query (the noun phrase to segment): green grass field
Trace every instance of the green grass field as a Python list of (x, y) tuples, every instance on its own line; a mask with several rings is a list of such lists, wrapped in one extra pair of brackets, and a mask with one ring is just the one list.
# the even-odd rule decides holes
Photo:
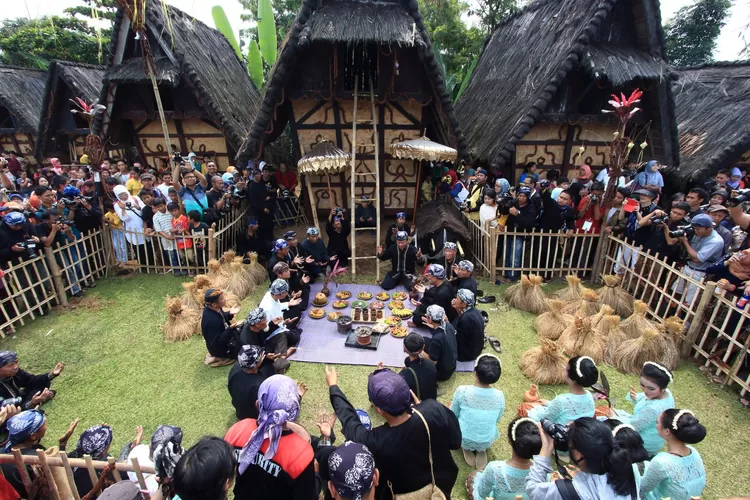
[[(32, 372), (48, 371), (58, 360), (66, 363), (65, 372), (52, 386), (58, 391), (57, 398), (45, 406), (48, 416), (48, 432), (43, 444), (55, 446), (57, 438), (75, 417), (82, 418), (77, 433), (71, 440), (71, 446), (87, 426), (104, 422), (115, 428), (114, 451), (133, 437), (137, 425), (143, 425), (148, 436), (161, 423), (179, 425), (185, 432), (185, 444), (189, 445), (204, 435), (222, 435), (234, 421), (234, 412), (225, 386), (229, 368), (209, 368), (204, 365), (205, 345), (200, 335), (176, 344), (165, 344), (160, 328), (165, 319), (164, 296), (181, 292), (180, 280), (169, 276), (136, 276), (102, 281), (77, 308), (53, 313), (19, 329), (15, 336), (0, 342), (0, 348), (19, 351), (22, 368)], [(707, 467), (708, 483), (704, 498), (713, 499), (733, 495), (750, 494), (750, 476), (747, 472), (750, 459), (750, 434), (746, 429), (749, 413), (739, 406), (736, 393), (713, 386), (689, 360), (677, 369), (673, 391), (679, 407), (692, 409), (708, 429), (708, 438), (697, 446)], [(532, 327), (534, 316), (517, 310), (502, 312), (481, 305), (490, 313), (489, 333), (501, 339), (504, 350), (502, 354), (503, 374), (496, 387), (504, 391), (507, 405), (500, 429), (501, 437), (489, 451), (489, 460), (510, 458), (510, 451), (504, 436), (530, 382), (518, 370), (517, 359), (528, 348), (536, 345), (536, 335)], [(301, 421), (312, 432), (320, 414), (330, 410), (322, 364), (294, 363), (287, 375), (307, 383), (309, 391), (304, 400)], [(369, 409), (365, 382), (372, 367), (339, 366), (340, 386), (356, 406)], [(604, 367), (615, 394), (623, 409), (632, 410), (632, 406), (623, 400), (630, 385), (637, 386), (637, 377), (621, 375), (612, 368)], [(445, 395), (439, 399), (448, 404), (457, 385), (473, 383), (473, 375), (458, 374), (441, 388)], [(458, 451), (454, 456), (461, 469), (453, 498), (466, 498), (463, 482), (469, 470)], [(262, 291), (258, 290), (245, 299), (243, 314), (261, 298)], [(563, 386), (542, 387), (542, 396), (550, 400)], [(501, 289), (485, 282), (480, 285), (489, 293), (500, 295)]]

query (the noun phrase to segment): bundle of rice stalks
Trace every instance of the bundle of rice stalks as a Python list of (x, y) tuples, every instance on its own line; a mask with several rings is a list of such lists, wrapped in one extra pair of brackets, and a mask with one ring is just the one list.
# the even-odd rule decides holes
[(617, 369), (623, 372), (636, 375), (640, 374), (643, 364), (647, 361), (655, 361), (668, 366), (667, 360), (679, 358), (679, 353), (676, 352), (673, 344), (668, 341), (666, 336), (655, 329), (651, 328), (644, 330), (642, 334), (637, 338), (624, 341), (614, 353), (612, 363)]
[[(240, 265), (239, 269), (239, 273), (244, 281), (247, 283), (248, 289), (248, 293), (252, 292), (256, 288), (256, 284), (254, 279), (249, 270), (249, 265), (245, 265), (243, 258), (238, 256), (239, 257), (235, 257), (233, 263)], [(234, 271), (231, 273), (234, 274)]]
[(675, 370), (680, 358), (680, 347), (684, 338), (685, 332), (685, 326), (683, 321), (679, 317), (673, 316), (665, 319), (663, 323), (659, 326), (661, 333), (664, 335), (667, 346), (662, 360), (663, 364), (671, 370)]
[(584, 287), (580, 300), (568, 304), (563, 310), (565, 312), (569, 314), (579, 314), (585, 317), (593, 316), (598, 313), (601, 306), (599, 302), (598, 297), (595, 291)]
[(258, 254), (254, 252), (248, 252), (248, 256), (250, 260), (250, 264), (247, 266), (247, 270), (251, 275), (256, 286), (259, 286), (267, 282), (268, 278), (268, 274), (265, 268), (258, 261)]
[(166, 307), (168, 314), (167, 322), (162, 327), (165, 336), (165, 340), (171, 342), (185, 340), (196, 334), (200, 333), (200, 323), (201, 313), (197, 310), (185, 307), (179, 297), (167, 297), (166, 302)]
[(526, 294), (530, 288), (531, 284), (527, 275), (521, 275), (520, 281), (506, 289), (504, 296), (505, 301), (511, 306), (514, 307), (519, 308), (521, 303), (525, 300)]
[(517, 307), (522, 310), (536, 314), (539, 314), (545, 311), (546, 307), (546, 297), (541, 287), (543, 280), (542, 276), (534, 275), (528, 275), (529, 287), (526, 289), (524, 298)]
[(633, 304), (634, 300), (632, 296), (620, 287), (621, 277), (614, 275), (606, 275), (602, 277), (605, 285), (596, 292), (601, 303), (609, 305), (614, 309), (615, 313), (623, 317), (630, 316), (633, 312)]
[(629, 339), (636, 339), (647, 329), (655, 330), (658, 328), (653, 323), (646, 318), (646, 313), (648, 309), (647, 304), (639, 300), (635, 300), (633, 308), (633, 314), (621, 322), (621, 328)]
[(226, 303), (223, 310), (228, 311), (234, 307), (241, 307), (241, 300), (238, 296), (231, 292), (224, 290), (224, 296)]
[(202, 310), (203, 306), (202, 298), (201, 296), (201, 301), (196, 300), (196, 284), (193, 282), (182, 283), (184, 293), (180, 297), (181, 302), (185, 307), (199, 311)]
[(563, 289), (555, 295), (555, 297), (567, 303), (570, 303), (576, 301), (581, 300), (582, 293), (585, 288), (581, 284), (581, 279), (575, 275), (569, 275), (565, 277), (568, 284), (566, 288)]
[(534, 327), (540, 337), (547, 338), (553, 340), (557, 340), (567, 326), (573, 322), (573, 316), (563, 313), (562, 310), (565, 304), (562, 300), (554, 299), (549, 299), (546, 301), (547, 311), (539, 315), (534, 322)]
[(591, 321), (587, 318), (579, 315), (574, 318), (574, 322), (564, 330), (557, 342), (558, 347), (567, 355), (571, 357), (580, 356), (589, 356), (597, 363), (603, 362), (605, 345), (604, 339), (591, 327)]
[(230, 277), (229, 273), (224, 270), (220, 261), (216, 259), (212, 259), (208, 261), (208, 277), (211, 281), (212, 287), (224, 289)]
[(600, 307), (599, 312), (592, 316), (590, 318), (592, 324), (592, 328), (596, 328), (604, 316), (613, 315), (615, 312), (613, 308), (605, 304), (601, 304)]
[(231, 264), (234, 260), (236, 256), (236, 252), (233, 250), (229, 250), (224, 252), (220, 261), (222, 265), (222, 273), (230, 277), (232, 272)]
[(519, 368), (523, 374), (537, 384), (559, 384), (564, 383), (567, 369), (567, 360), (558, 349), (555, 343), (548, 339), (540, 338), (540, 346), (532, 348), (523, 353), (519, 360)]
[(621, 322), (621, 318), (617, 314), (603, 317), (596, 330), (606, 343), (605, 352), (605, 362), (612, 364), (617, 350), (623, 342), (630, 339), (624, 331), (620, 328)]
[(251, 290), (253, 284), (246, 279), (247, 274), (243, 270), (241, 262), (231, 262), (230, 265), (231, 273), (226, 285), (225, 290), (232, 293), (241, 299), (245, 298)]

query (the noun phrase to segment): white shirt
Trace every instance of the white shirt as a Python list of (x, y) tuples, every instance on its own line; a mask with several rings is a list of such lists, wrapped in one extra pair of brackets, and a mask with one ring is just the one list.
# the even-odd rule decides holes
[(165, 199), (169, 200), (169, 189), (174, 186), (172, 186), (164, 183), (157, 185), (156, 187), (162, 194)]
[(135, 208), (122, 210), (118, 205), (116, 211), (116, 212), (122, 221), (124, 226), (126, 239), (130, 243), (134, 245), (141, 245), (145, 244), (144, 226), (144, 222), (141, 216), (141, 211)]
[[(479, 210), (480, 224), (483, 228), (485, 226), (485, 222), (491, 218), (496, 217), (497, 211), (497, 207), (485, 204), (482, 204)], [(498, 226), (497, 219), (490, 221), (489, 226), (493, 228)]]
[[(166, 212), (163, 213), (157, 210), (154, 214), (153, 221), (154, 230), (158, 232), (163, 232), (171, 235), (172, 223), (173, 218), (170, 213)], [(164, 250), (175, 250), (176, 247), (175, 240), (171, 240), (160, 236), (161, 243)]]
[(264, 296), (259, 305), (263, 310), (269, 322), (272, 322), (273, 318), (283, 317), (283, 312), (289, 309), (289, 302), (281, 302), (274, 300), (269, 290)]

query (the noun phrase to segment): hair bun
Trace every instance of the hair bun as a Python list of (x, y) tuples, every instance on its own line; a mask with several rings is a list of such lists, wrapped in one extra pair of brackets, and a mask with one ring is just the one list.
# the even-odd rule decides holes
[(687, 424), (682, 424), (678, 425), (678, 429), (675, 433), (676, 437), (681, 441), (687, 444), (695, 444), (701, 442), (706, 436), (707, 430), (695, 417), (689, 416), (685, 416), (680, 420), (688, 420)]

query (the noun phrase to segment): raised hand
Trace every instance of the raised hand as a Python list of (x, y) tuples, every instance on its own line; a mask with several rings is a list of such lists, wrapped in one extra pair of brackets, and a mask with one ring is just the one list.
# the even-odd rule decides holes
[(338, 378), (338, 374), (336, 368), (332, 366), (326, 366), (325, 368), (326, 382), (329, 387), (337, 385)]

